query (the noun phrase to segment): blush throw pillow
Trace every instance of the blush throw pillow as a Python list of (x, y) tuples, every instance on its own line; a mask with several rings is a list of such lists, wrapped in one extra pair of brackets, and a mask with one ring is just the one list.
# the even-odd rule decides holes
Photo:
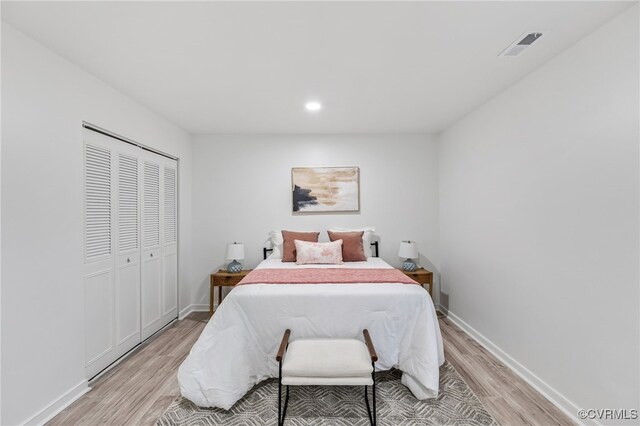
[(294, 241), (296, 240), (313, 242), (317, 242), (320, 232), (300, 232), (282, 230), (283, 241), (282, 262), (296, 262), (296, 247)]
[(364, 231), (356, 232), (340, 232), (328, 231), (329, 240), (332, 241), (343, 240), (342, 249), (342, 260), (346, 262), (368, 261), (365, 255), (363, 245), (363, 237)]
[(305, 241), (295, 240), (294, 242), (296, 247), (297, 255), (296, 264), (343, 264), (342, 251), (343, 240), (339, 240), (327, 243), (309, 242)]
[(364, 231), (363, 238), (363, 247), (365, 256), (368, 258), (373, 256), (371, 245), (373, 238), (374, 233), (376, 228), (370, 227), (364, 227), (360, 228), (332, 228), (328, 230), (335, 232), (357, 232)]

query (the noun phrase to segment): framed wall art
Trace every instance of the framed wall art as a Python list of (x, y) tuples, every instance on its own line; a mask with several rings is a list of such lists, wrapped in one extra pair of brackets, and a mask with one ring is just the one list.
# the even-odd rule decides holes
[(359, 212), (360, 208), (359, 201), (359, 167), (313, 167), (307, 168), (299, 167), (292, 169), (292, 211), (297, 214), (314, 213)]

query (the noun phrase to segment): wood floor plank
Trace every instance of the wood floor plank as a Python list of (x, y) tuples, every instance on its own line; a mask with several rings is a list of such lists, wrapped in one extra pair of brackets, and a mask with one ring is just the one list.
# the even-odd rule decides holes
[(64, 410), (48, 423), (48, 425), (55, 426), (62, 426), (74, 424), (77, 424), (81, 421), (83, 417), (91, 413), (100, 402), (100, 398), (83, 397), (75, 403), (73, 409), (70, 407)]
[[(207, 323), (208, 313), (193, 313), (185, 319), (175, 323), (143, 345), (110, 371), (91, 384), (92, 390), (64, 410), (47, 424), (54, 426), (81, 425), (153, 425), (179, 394), (179, 388), (176, 376), (177, 370)], [(568, 417), (463, 331), (439, 314), (439, 320), (445, 348), (445, 356), (498, 422), (504, 425), (573, 425)]]
[(137, 423), (138, 425), (145, 426), (153, 426), (157, 420), (168, 408), (171, 404), (175, 398), (175, 396), (161, 396), (153, 402), (150, 408), (145, 412)]
[(479, 399), (496, 420), (496, 421), (502, 425), (517, 426), (529, 426), (533, 424), (527, 420), (526, 412), (522, 412), (519, 408), (514, 407), (511, 403), (507, 401), (502, 397), (479, 397)]

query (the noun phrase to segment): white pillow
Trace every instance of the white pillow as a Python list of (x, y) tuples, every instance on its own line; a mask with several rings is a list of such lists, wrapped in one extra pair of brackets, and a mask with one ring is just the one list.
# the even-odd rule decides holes
[(269, 240), (271, 244), (271, 248), (273, 249), (272, 253), (267, 257), (270, 259), (282, 259), (283, 255), (283, 245), (284, 241), (282, 233), (279, 229), (278, 231), (269, 231)]
[(310, 242), (298, 240), (293, 240), (296, 248), (296, 264), (343, 264), (342, 249), (343, 240), (337, 240), (333, 242), (322, 243), (314, 242)]
[(329, 231), (336, 232), (357, 232), (364, 231), (363, 236), (363, 249), (365, 257), (369, 258), (373, 256), (371, 245), (372, 239), (375, 232), (375, 227), (363, 227), (361, 228), (335, 228), (329, 229)]

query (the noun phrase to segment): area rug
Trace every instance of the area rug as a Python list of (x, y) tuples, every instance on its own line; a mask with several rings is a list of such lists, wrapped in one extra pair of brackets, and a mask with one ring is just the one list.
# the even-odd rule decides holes
[[(437, 399), (418, 401), (400, 381), (401, 372), (397, 370), (376, 373), (378, 423), (382, 426), (437, 425), (498, 425), (450, 363), (446, 362), (440, 369), (440, 392)], [(285, 425), (298, 426), (306, 425), (321, 426), (365, 426), (369, 424), (365, 406), (362, 387), (291, 386)], [(223, 425), (227, 426), (252, 425), (277, 425), (277, 379), (270, 379), (257, 385), (228, 411), (214, 408), (201, 408), (179, 396), (155, 424), (159, 426), (188, 425)]]

